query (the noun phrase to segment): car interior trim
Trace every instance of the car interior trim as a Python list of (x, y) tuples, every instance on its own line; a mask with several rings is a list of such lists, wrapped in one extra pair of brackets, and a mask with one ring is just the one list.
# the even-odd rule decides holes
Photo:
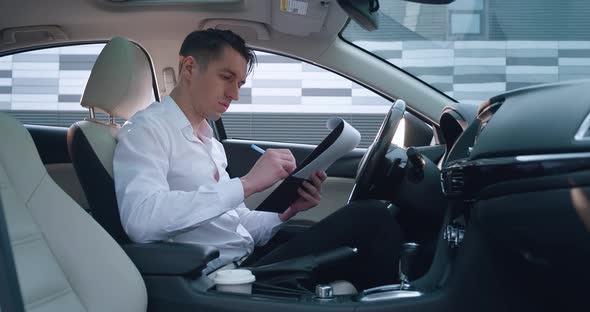
[(589, 129), (590, 131), (590, 114), (588, 114), (582, 123), (580, 127), (576, 133), (574, 137), (575, 140), (580, 141), (590, 140)]

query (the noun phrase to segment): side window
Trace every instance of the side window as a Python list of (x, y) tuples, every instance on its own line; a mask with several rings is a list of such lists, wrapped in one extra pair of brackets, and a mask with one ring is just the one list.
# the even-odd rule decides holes
[[(105, 43), (95, 44), (74, 45), (42, 49), (0, 57), (0, 111), (12, 115), (25, 124), (30, 124), (56, 126), (69, 126), (74, 122), (87, 117), (87, 110), (80, 106), (80, 100), (92, 68), (98, 55), (104, 47)], [(99, 118), (108, 118), (103, 114), (97, 114)]]
[(387, 111), (392, 103), (379, 95), (345, 78), (317, 66), (283, 56), (257, 51), (258, 64), (248, 78), (246, 84), (241, 88), (239, 101), (233, 103), (223, 117), (223, 122), (228, 138), (309, 144), (318, 144), (329, 132), (325, 125), (329, 118), (335, 116), (341, 117), (361, 132), (362, 137), (360, 147), (366, 147), (371, 144)]

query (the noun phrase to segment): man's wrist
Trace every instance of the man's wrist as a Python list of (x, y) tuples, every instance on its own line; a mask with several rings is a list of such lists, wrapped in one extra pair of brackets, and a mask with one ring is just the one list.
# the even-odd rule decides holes
[(245, 177), (241, 177), (240, 180), (241, 181), (244, 193), (244, 198), (247, 198), (254, 193), (254, 190), (253, 190), (251, 185), (246, 177), (244, 176)]

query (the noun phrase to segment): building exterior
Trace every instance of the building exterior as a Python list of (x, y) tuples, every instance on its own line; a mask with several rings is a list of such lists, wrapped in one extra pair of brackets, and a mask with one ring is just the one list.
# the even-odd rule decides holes
[(462, 102), (477, 103), (492, 96), (509, 90), (541, 83), (548, 83), (590, 77), (590, 21), (587, 17), (590, 12), (590, 2), (577, 0), (458, 0), (449, 5), (441, 6), (424, 5), (401, 1), (381, 1), (380, 29), (370, 34), (353, 24), (345, 29), (344, 36), (354, 42), (359, 41), (359, 45), (432, 85), (439, 90)]

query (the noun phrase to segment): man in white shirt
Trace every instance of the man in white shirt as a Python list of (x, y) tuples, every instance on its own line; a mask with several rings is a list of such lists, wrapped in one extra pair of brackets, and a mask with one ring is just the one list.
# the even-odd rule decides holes
[[(231, 32), (210, 29), (189, 34), (181, 46), (179, 60), (179, 83), (168, 96), (137, 113), (127, 122), (119, 133), (114, 159), (114, 169), (116, 192), (123, 227), (133, 241), (144, 243), (158, 241), (188, 242), (216, 246), (220, 251), (220, 257), (208, 264), (207, 272), (234, 261), (240, 260), (251, 254), (256, 245), (264, 245), (283, 223), (298, 213), (316, 206), (320, 200), (321, 186), (326, 177), (325, 172), (317, 171), (298, 191), (301, 197), (282, 213), (252, 211), (243, 204), (244, 199), (271, 186), (291, 173), (296, 165), (293, 155), (287, 149), (267, 149), (249, 172), (241, 178), (230, 178), (226, 171), (227, 161), (222, 144), (215, 139), (207, 120), (217, 120), (238, 97), (239, 91), (255, 61), (255, 56), (240, 37)], [(276, 261), (346, 245), (356, 244), (356, 238), (347, 240), (340, 235), (340, 230), (348, 234), (354, 225), (333, 232), (334, 227), (341, 223), (341, 219), (328, 218), (316, 226), (336, 235), (319, 243), (310, 242), (309, 235), (296, 238), (300, 241), (271, 252), (272, 256), (263, 261)], [(385, 257), (388, 266), (395, 267), (396, 251)], [(372, 281), (369, 285), (389, 282), (389, 278), (383, 281)], [(380, 234), (388, 225), (376, 227)], [(391, 242), (390, 236), (400, 234), (386, 234), (387, 243)], [(362, 240), (358, 245), (373, 244)], [(336, 225), (320, 226), (334, 221)], [(365, 236), (376, 236), (371, 232)], [(392, 276), (395, 281), (395, 269)]]

